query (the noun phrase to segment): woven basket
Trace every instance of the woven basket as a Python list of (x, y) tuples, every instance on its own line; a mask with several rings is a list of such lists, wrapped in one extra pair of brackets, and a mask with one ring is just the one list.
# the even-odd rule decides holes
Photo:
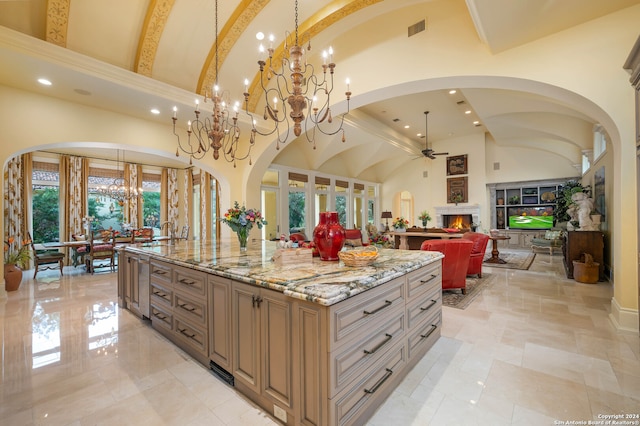
[(584, 262), (574, 260), (573, 263), (574, 270), (573, 273), (575, 281), (582, 283), (593, 284), (597, 283), (599, 278), (599, 263), (593, 261), (593, 257), (587, 253), (583, 253), (581, 256), (581, 260), (584, 259)]
[(346, 266), (355, 267), (361, 267), (369, 265), (375, 261), (378, 257), (378, 249), (374, 246), (367, 246), (365, 247), (347, 251), (341, 251), (337, 253), (340, 259)]

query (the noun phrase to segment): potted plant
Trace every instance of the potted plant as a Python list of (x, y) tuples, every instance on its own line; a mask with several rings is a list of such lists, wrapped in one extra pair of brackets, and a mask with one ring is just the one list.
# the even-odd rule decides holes
[(15, 291), (19, 288), (22, 278), (22, 268), (24, 268), (31, 257), (29, 246), (32, 242), (29, 240), (24, 240), (21, 245), (17, 244), (15, 237), (11, 237), (3, 243), (5, 243), (4, 252), (5, 250), (4, 261), (4, 275), (6, 290), (9, 291)]
[(583, 192), (590, 196), (591, 190), (590, 185), (584, 186), (579, 182), (575, 180), (571, 180), (560, 186), (556, 192), (556, 203), (554, 209), (554, 225), (561, 223), (569, 223), (572, 219), (568, 212), (568, 210), (573, 204), (572, 196), (576, 193)]
[(431, 217), (429, 213), (425, 210), (426, 211), (422, 211), (419, 216), (418, 219), (422, 222), (423, 228), (427, 228), (428, 221), (432, 220), (431, 219)]
[(516, 195), (515, 195), (508, 198), (508, 203), (511, 205), (515, 205), (519, 204), (520, 200), (520, 197)]
[(401, 216), (394, 219), (393, 224), (392, 224), (396, 232), (404, 232), (408, 226), (409, 222)]

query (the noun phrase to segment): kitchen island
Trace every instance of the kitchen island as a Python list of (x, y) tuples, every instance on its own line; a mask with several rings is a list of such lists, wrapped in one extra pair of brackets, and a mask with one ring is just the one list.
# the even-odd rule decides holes
[(370, 266), (355, 268), (346, 267), (340, 262), (324, 262), (317, 259), (301, 265), (277, 266), (271, 259), (276, 248), (273, 242), (254, 243), (246, 253), (240, 253), (236, 245), (213, 245), (190, 241), (174, 243), (151, 243), (126, 247), (120, 250), (118, 290), (121, 305), (140, 317), (150, 319), (153, 327), (283, 423), (324, 425), (363, 424), (439, 337), (441, 322), (441, 254), (437, 252), (393, 250), (380, 250), (378, 259)]

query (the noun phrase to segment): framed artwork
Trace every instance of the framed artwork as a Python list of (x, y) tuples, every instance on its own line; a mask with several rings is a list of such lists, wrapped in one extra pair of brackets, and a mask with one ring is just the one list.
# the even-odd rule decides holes
[(606, 212), (605, 191), (605, 169), (603, 165), (600, 169), (595, 172), (594, 177), (593, 193), (594, 205), (594, 209), (597, 213), (601, 215), (601, 222), (605, 221)]
[(455, 203), (455, 204), (468, 202), (468, 177), (459, 177), (455, 178), (447, 178), (447, 203)]
[(450, 156), (446, 158), (447, 164), (446, 163), (447, 171), (447, 176), (453, 175), (457, 175), (468, 174), (467, 155)]

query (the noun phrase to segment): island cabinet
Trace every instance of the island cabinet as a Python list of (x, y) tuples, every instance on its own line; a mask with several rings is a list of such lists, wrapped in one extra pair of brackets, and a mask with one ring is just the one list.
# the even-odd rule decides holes
[[(372, 282), (354, 284), (350, 276), (362, 277), (362, 271), (335, 264), (317, 265), (318, 270), (326, 270), (324, 285), (313, 281), (272, 288), (259, 285), (262, 275), (274, 270), (260, 265), (247, 276), (209, 270), (204, 267), (192, 268), (152, 255), (149, 263), (150, 315), (151, 325), (198, 361), (207, 366), (241, 393), (286, 425), (363, 425), (439, 338), (441, 325), (441, 257), (436, 257), (421, 266), (409, 263), (395, 250), (389, 250), (377, 271), (377, 281), (368, 289), (361, 287)], [(132, 260), (118, 273), (123, 297), (136, 300), (124, 291), (125, 284), (135, 282), (136, 260)], [(400, 273), (397, 265), (410, 264), (410, 272)], [(431, 256), (426, 252), (412, 254), (416, 260)], [(335, 277), (336, 284), (326, 284), (326, 277)], [(144, 254), (144, 250), (132, 250), (132, 254)]]
[(206, 273), (156, 260), (151, 260), (150, 265), (150, 316), (152, 327), (171, 340), (196, 359), (205, 365), (209, 364), (208, 337), (209, 333), (207, 315), (208, 309), (207, 296), (208, 292), (207, 277)]
[(123, 249), (118, 254), (119, 260), (118, 270), (119, 278), (118, 285), (119, 305), (130, 311), (140, 318), (148, 318), (149, 314), (149, 257), (142, 254), (126, 253)]
[(287, 418), (293, 421), (293, 382), (292, 313), (293, 305), (290, 299), (279, 292), (233, 281), (232, 286), (233, 373), (236, 386), (241, 393), (250, 392), (259, 399), (258, 403), (273, 412), (275, 406), (287, 412)]

